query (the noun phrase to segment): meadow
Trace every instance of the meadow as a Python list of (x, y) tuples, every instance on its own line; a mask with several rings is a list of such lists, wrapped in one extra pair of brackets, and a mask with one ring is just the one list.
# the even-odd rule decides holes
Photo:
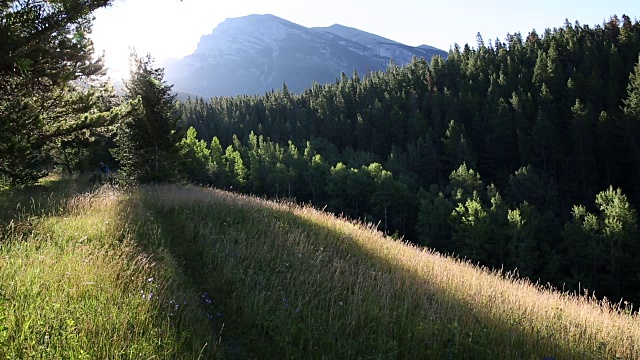
[(123, 190), (111, 187), (79, 188), (77, 182), (62, 182), (0, 195), (0, 358), (17, 359), (93, 358), (110, 359), (284, 358), (299, 359), (538, 359), (549, 356), (558, 359), (640, 359), (640, 317), (630, 311), (629, 305), (599, 301), (590, 295), (565, 293), (518, 278), (517, 273), (495, 272), (384, 236), (371, 225), (352, 222), (312, 208), (204, 188), (174, 185), (147, 186)]

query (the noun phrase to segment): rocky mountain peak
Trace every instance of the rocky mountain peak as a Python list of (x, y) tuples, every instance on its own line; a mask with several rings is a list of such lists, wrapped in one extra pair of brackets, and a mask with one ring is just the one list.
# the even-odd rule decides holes
[(291, 92), (300, 92), (311, 86), (313, 82), (324, 83), (334, 81), (343, 72), (349, 74), (356, 70), (360, 74), (386, 69), (390, 61), (402, 65), (409, 63), (414, 56), (430, 59), (434, 54), (445, 55), (441, 50), (411, 47), (377, 35), (338, 24), (323, 28), (308, 28), (269, 14), (229, 18), (216, 26), (211, 34), (202, 36), (195, 52), (185, 58), (169, 63), (165, 70), (167, 80), (175, 84), (176, 90), (207, 96), (223, 96), (245, 94), (259, 94), (282, 86), (284, 81)]

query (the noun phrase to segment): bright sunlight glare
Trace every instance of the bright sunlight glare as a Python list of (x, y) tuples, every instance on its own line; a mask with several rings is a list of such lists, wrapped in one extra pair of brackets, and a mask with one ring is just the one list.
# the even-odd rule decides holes
[(92, 38), (93, 38), (97, 54), (105, 53), (105, 61), (110, 76), (116, 81), (128, 76), (129, 62), (129, 49), (135, 49), (139, 55), (150, 53), (160, 65), (171, 59), (178, 59), (190, 54), (195, 50), (200, 37), (211, 33), (215, 26), (229, 17), (238, 17), (253, 13), (269, 13), (292, 8), (295, 1), (254, 2), (249, 10), (244, 4), (232, 1), (186, 0), (116, 0), (113, 6), (96, 11)]
[(562, 26), (566, 18), (572, 23), (579, 19), (583, 24), (600, 25), (612, 15), (626, 14), (634, 18), (640, 15), (640, 2), (633, 0), (606, 1), (598, 0), (539, 0), (535, 2), (515, 2), (511, 0), (487, 0), (480, 2), (469, 0), (429, 1), (419, 0), (408, 0), (400, 4), (391, 3), (387, 0), (269, 0), (115, 0), (114, 6), (96, 11), (93, 36), (97, 53), (106, 52), (106, 64), (112, 77), (116, 80), (128, 75), (128, 60), (129, 48), (135, 48), (139, 55), (150, 53), (161, 67), (169, 59), (178, 59), (190, 54), (195, 50), (201, 36), (210, 34), (216, 26), (227, 18), (239, 17), (254, 14), (271, 14), (307, 27), (331, 25), (337, 23), (373, 33), (413, 46), (427, 44), (448, 51), (454, 43), (476, 45), (476, 35), (479, 31), (486, 40), (498, 38), (504, 39), (507, 33), (521, 32), (525, 34), (535, 28), (540, 32), (547, 28)]

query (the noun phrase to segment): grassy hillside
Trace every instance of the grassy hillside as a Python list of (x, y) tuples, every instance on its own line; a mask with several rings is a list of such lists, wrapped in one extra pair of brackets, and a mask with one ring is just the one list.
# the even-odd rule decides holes
[(159, 248), (149, 252), (144, 250), (145, 242), (156, 239), (155, 229), (138, 225), (132, 218), (135, 210), (123, 207), (125, 195), (107, 187), (86, 193), (71, 183), (40, 187), (20, 193), (0, 194), (1, 223), (0, 232), (0, 359), (105, 359), (196, 358), (207, 350), (211, 357), (216, 355), (215, 344), (206, 335), (210, 329), (196, 293), (168, 253)]
[(0, 244), (0, 358), (328, 358), (536, 359), (551, 355), (559, 359), (640, 359), (640, 317), (591, 299), (554, 292), (511, 277), (498, 274), (389, 239), (366, 226), (346, 222), (319, 211), (196, 187), (158, 186), (123, 192), (105, 188), (86, 193), (58, 189), (47, 204), (35, 202), (16, 213), (14, 203), (28, 204), (29, 194), (0, 195), (3, 221)]

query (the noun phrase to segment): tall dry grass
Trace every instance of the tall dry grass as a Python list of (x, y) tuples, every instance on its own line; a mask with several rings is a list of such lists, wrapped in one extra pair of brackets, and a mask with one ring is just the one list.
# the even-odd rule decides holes
[(250, 338), (254, 346), (247, 349), (272, 357), (301, 358), (441, 358), (534, 359), (551, 356), (561, 359), (640, 359), (640, 318), (615, 305), (542, 287), (508, 274), (498, 273), (385, 237), (370, 226), (349, 222), (311, 208), (272, 202), (215, 190), (164, 186), (145, 189), (141, 195), (149, 209), (153, 211), (162, 229), (174, 243), (168, 245), (210, 291), (219, 293), (218, 302), (232, 328), (230, 338)]
[[(640, 316), (586, 296), (576, 296), (535, 285), (511, 275), (498, 273), (385, 237), (367, 224), (352, 223), (314, 209), (196, 187), (156, 186), (123, 191), (107, 188), (82, 193), (58, 191), (29, 203), (29, 194), (0, 195), (0, 209), (15, 209), (3, 215), (0, 236), (0, 358), (21, 359), (206, 358), (375, 359), (537, 359), (550, 355), (559, 359), (640, 359)], [(10, 205), (17, 200), (31, 205)]]

